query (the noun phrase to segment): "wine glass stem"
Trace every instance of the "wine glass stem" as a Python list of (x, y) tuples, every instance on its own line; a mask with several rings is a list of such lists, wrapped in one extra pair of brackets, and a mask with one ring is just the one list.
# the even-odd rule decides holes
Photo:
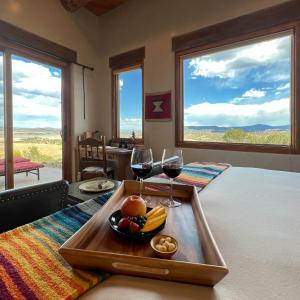
[(140, 197), (142, 198), (143, 182), (143, 180), (141, 177), (140, 179)]
[(173, 196), (173, 178), (170, 178), (170, 203), (173, 204), (174, 203)]

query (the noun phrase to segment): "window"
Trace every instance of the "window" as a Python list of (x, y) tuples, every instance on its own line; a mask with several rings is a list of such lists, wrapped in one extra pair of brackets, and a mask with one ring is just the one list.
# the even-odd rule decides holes
[(35, 35), (0, 20), (0, 126), (0, 190), (46, 182), (64, 178), (68, 180), (72, 179), (71, 158), (69, 154), (71, 150), (70, 93), (70, 63), (76, 61), (76, 52)]
[(116, 95), (118, 116), (117, 119), (118, 126), (117, 131), (117, 137), (122, 138), (131, 138), (133, 131), (136, 138), (141, 140), (143, 137), (143, 126), (142, 122), (143, 116), (143, 84), (142, 75), (143, 71), (141, 67), (137, 67), (129, 70), (121, 71), (117, 71), (114, 73), (116, 86)]
[(143, 118), (144, 113), (143, 110), (143, 62), (145, 55), (145, 48), (144, 47), (114, 56), (109, 58), (109, 64), (112, 70), (112, 132), (113, 140), (124, 139), (130, 139), (134, 133), (137, 143), (143, 143), (143, 127), (144, 123)]
[(290, 145), (291, 141), (291, 91), (291, 50), (292, 34), (287, 34), (280, 37), (274, 37), (259, 41), (252, 41), (244, 45), (234, 46), (229, 49), (216, 50), (212, 52), (196, 54), (183, 58), (183, 95), (184, 119), (184, 141), (215, 142), (232, 143)]
[[(175, 50), (176, 68), (176, 145), (182, 147), (228, 150), (282, 153), (300, 153), (299, 86), (299, 60), (296, 56), (299, 52), (299, 24), (291, 22), (272, 27), (271, 23), (267, 29), (263, 16), (270, 13), (270, 9), (264, 11), (219, 24), (173, 39), (173, 50)], [(281, 16), (282, 6), (270, 8), (278, 17), (279, 23), (288, 19)], [(250, 22), (256, 30), (249, 34), (249, 26)], [(294, 9), (286, 4), (286, 11)], [(223, 29), (228, 27), (228, 31)]]

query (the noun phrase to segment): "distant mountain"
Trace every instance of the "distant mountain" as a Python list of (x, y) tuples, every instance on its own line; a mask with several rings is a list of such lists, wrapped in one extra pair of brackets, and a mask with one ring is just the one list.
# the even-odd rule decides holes
[(196, 130), (202, 131), (221, 132), (225, 132), (230, 129), (241, 129), (245, 131), (246, 132), (252, 132), (271, 131), (289, 131), (290, 129), (290, 125), (274, 126), (267, 125), (263, 124), (254, 124), (256, 125), (242, 126), (223, 127), (219, 126), (185, 126), (185, 129)]

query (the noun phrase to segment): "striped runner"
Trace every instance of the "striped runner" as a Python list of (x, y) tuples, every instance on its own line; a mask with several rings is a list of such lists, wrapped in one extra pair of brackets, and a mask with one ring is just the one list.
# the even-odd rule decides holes
[[(59, 247), (70, 237), (84, 224), (88, 221), (93, 214), (108, 200), (113, 193), (109, 192), (95, 199), (90, 200), (72, 207), (64, 209), (51, 215), (4, 233), (0, 235), (0, 299), (8, 300), (13, 299), (75, 299), (93, 287), (98, 283), (106, 279), (110, 275), (103, 272), (89, 272), (72, 268), (62, 257), (58, 252)], [(201, 189), (230, 166), (226, 164), (200, 163), (192, 163), (185, 166), (182, 173), (176, 180), (178, 182), (195, 185)], [(167, 177), (161, 174), (160, 177)]]
[[(231, 165), (229, 164), (221, 163), (199, 162), (194, 162), (184, 165), (182, 171), (180, 175), (174, 179), (174, 183), (180, 183), (185, 184), (192, 185), (196, 186), (198, 191), (202, 190), (209, 182), (219, 175)], [(163, 173), (153, 177), (168, 179), (168, 177)]]
[(58, 248), (71, 236), (108, 200), (112, 193), (111, 192), (92, 200), (90, 200), (72, 207), (64, 209), (51, 215), (4, 233), (0, 235), (0, 299), (8, 300), (13, 299), (75, 299), (98, 283), (107, 278), (109, 274), (101, 272), (90, 272), (74, 269), (59, 255)]

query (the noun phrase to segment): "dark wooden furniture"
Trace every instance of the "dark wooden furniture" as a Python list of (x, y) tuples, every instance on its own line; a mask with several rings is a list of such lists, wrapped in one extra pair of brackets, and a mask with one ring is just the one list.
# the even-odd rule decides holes
[(106, 148), (106, 139), (104, 135), (99, 139), (89, 138), (82, 140), (77, 139), (77, 145), (76, 150), (77, 154), (77, 158), (76, 158), (78, 166), (78, 178), (80, 181), (95, 178), (100, 176), (114, 178), (114, 169), (107, 165)]
[(92, 193), (84, 192), (79, 190), (79, 186), (83, 183), (89, 181), (97, 179), (105, 179), (102, 177), (92, 179), (73, 183), (69, 185), (68, 200), (68, 204), (73, 205), (86, 201), (101, 195), (109, 191), (114, 191), (119, 187), (120, 183), (119, 181), (113, 180), (114, 184), (114, 188), (110, 190), (102, 191), (104, 192)]
[(67, 204), (68, 186), (68, 182), (64, 180), (38, 185), (29, 187), (16, 189), (0, 192), (0, 233), (14, 228), (34, 221), (64, 208)]

